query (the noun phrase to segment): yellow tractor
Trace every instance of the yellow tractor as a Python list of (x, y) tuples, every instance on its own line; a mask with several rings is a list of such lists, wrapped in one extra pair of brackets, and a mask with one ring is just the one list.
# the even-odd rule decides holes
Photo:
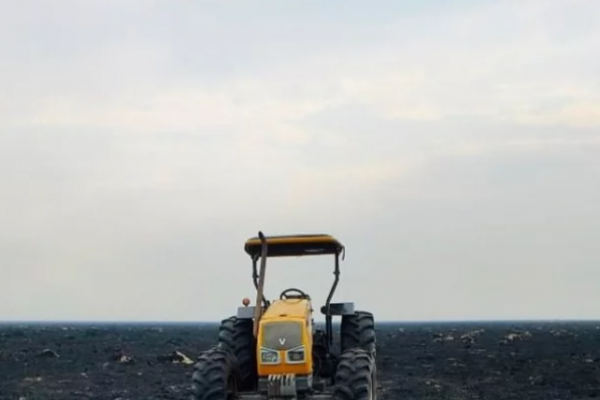
[[(322, 234), (312, 235), (264, 236), (260, 231), (258, 235), (246, 241), (245, 250), (252, 259), (253, 279), (257, 291), (256, 306), (249, 306), (249, 300), (245, 298), (236, 315), (221, 321), (217, 345), (201, 354), (195, 363), (192, 381), (192, 400), (227, 400), (231, 399), (250, 400), (376, 400), (376, 336), (373, 314), (365, 311), (355, 311), (353, 303), (331, 303), (339, 280), (340, 270), (340, 257), (344, 257), (344, 246), (331, 236)], [(309, 255), (334, 255), (334, 284), (321, 311), (325, 318), (325, 330), (317, 329), (313, 317), (313, 308), (310, 296), (300, 289), (290, 288), (283, 291), (277, 300), (270, 301), (263, 295), (267, 257), (304, 256)], [(341, 316), (339, 340), (334, 341), (333, 316)]]

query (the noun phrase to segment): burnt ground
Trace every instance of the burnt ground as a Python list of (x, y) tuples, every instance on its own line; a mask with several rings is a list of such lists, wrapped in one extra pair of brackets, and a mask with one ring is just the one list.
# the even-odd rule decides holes
[[(560, 323), (383, 324), (378, 326), (378, 377), (381, 400), (427, 400), (498, 399), (533, 400), (600, 399), (600, 322), (594, 323)], [(90, 399), (125, 400), (188, 399), (192, 367), (169, 356), (176, 350), (194, 359), (200, 351), (212, 346), (216, 339), (217, 325), (66, 325), (0, 325), (0, 400), (61, 400)]]

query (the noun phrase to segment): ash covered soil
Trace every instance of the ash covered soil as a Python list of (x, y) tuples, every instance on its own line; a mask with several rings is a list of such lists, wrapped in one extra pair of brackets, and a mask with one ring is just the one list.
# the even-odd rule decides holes
[[(578, 323), (378, 324), (378, 376), (380, 400), (482, 399), (549, 400), (575, 399), (579, 400), (600, 399), (600, 323)], [(53, 325), (0, 325), (0, 400), (66, 400), (95, 399), (120, 400), (188, 399), (192, 368), (180, 355), (193, 359), (216, 342), (217, 325)]]

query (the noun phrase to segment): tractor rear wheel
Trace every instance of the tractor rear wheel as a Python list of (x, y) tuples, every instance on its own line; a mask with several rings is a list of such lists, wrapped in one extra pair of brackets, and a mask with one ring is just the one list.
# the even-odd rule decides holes
[(256, 353), (255, 340), (253, 330), (253, 319), (239, 319), (234, 316), (222, 321), (219, 332), (218, 343), (218, 347), (226, 350), (233, 354), (237, 359), (237, 364), (239, 368), (241, 379), (239, 385), (240, 390), (251, 390), (256, 386), (257, 380)]
[(376, 400), (377, 396), (376, 387), (376, 377), (375, 360), (374, 355), (363, 349), (358, 348), (354, 348), (343, 352), (340, 356), (335, 375), (335, 383), (333, 391), (333, 400)]
[(194, 400), (225, 400), (234, 399), (237, 393), (237, 384), (239, 379), (239, 375), (236, 366), (235, 360), (228, 351), (218, 348), (213, 348), (204, 352), (199, 356), (195, 365), (192, 377), (192, 394), (191, 398)]
[(361, 348), (374, 355), (376, 352), (376, 334), (373, 314), (365, 311), (356, 311), (354, 314), (342, 316), (341, 323), (341, 353), (356, 347)]

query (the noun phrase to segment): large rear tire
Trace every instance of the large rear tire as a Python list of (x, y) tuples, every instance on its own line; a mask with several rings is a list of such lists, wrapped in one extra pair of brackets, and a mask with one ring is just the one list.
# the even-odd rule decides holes
[(194, 366), (194, 372), (192, 378), (192, 400), (225, 400), (234, 399), (237, 392), (237, 384), (239, 380), (239, 371), (237, 370), (235, 360), (228, 351), (218, 348), (214, 348), (204, 352), (198, 357), (197, 362)]
[(218, 347), (228, 351), (236, 357), (241, 377), (239, 384), (240, 390), (251, 390), (255, 388), (257, 383), (256, 348), (253, 330), (253, 319), (239, 319), (234, 316), (222, 321), (219, 332), (218, 343)]
[(357, 348), (347, 350), (341, 354), (336, 371), (333, 395), (333, 400), (377, 400), (375, 359), (373, 355), (363, 349)]
[(364, 311), (356, 311), (355, 314), (342, 316), (341, 323), (341, 353), (357, 347), (363, 349), (373, 355), (376, 355), (376, 336), (374, 318), (372, 313)]

